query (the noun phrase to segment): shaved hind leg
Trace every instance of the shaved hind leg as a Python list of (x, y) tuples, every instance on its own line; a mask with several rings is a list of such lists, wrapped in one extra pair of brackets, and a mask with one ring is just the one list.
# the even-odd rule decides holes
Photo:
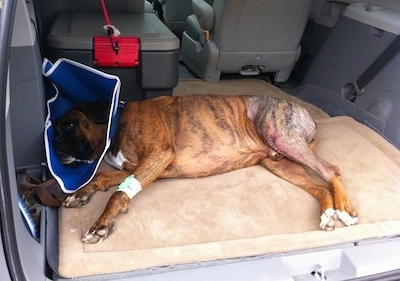
[[(307, 146), (303, 144), (297, 144), (297, 149), (293, 149), (285, 150), (287, 156), (297, 162), (305, 165), (309, 167), (315, 171), (324, 179), (328, 182), (331, 189), (334, 200), (335, 209), (341, 212), (347, 212), (351, 216), (355, 217), (357, 213), (347, 196), (345, 191), (341, 177), (341, 172), (339, 168), (329, 163), (322, 159), (317, 155)], [(342, 216), (344, 220), (343, 221), (346, 225), (350, 225), (356, 223), (356, 221), (352, 222), (350, 218), (343, 214)]]
[[(356, 209), (352, 205), (350, 201), (345, 193), (342, 181), (340, 176), (341, 172), (338, 167), (333, 167), (339, 172), (339, 176), (334, 177), (336, 178), (331, 180), (330, 185), (333, 186), (333, 195), (338, 198), (334, 198), (334, 202), (343, 202), (343, 205), (335, 204), (336, 210), (346, 210), (343, 212), (338, 211), (338, 215), (342, 221), (347, 225), (351, 225), (357, 223), (358, 219), (356, 218), (357, 214)], [(309, 147), (315, 155), (316, 142), (314, 138), (309, 145)], [(331, 164), (320, 158), (319, 159), (327, 165)], [(337, 193), (340, 191), (344, 192), (341, 194)], [(346, 213), (351, 216), (352, 217), (347, 217)], [(343, 197), (343, 200), (339, 199)]]
[[(340, 220), (346, 225), (354, 225), (358, 220), (356, 217), (357, 213), (347, 196), (340, 176), (341, 172), (339, 168), (320, 158), (312, 149), (315, 145), (316, 126), (314, 122), (304, 109), (292, 105), (292, 107), (285, 108), (284, 114), (259, 116), (255, 123), (258, 131), (270, 148), (285, 156), (288, 159), (300, 164), (307, 166), (319, 174), (329, 185), (333, 202), (333, 208), (338, 215)], [(315, 195), (309, 185), (302, 184), (303, 188)], [(328, 213), (333, 213), (330, 209)], [(324, 206), (322, 201), (322, 208)]]
[[(347, 197), (341, 180), (339, 168), (330, 164), (315, 154), (310, 146), (315, 146), (316, 124), (305, 109), (294, 103), (282, 100), (263, 98), (252, 99), (248, 115), (250, 119), (254, 121), (257, 131), (269, 148), (286, 157), (274, 163), (272, 159), (264, 159), (263, 165), (281, 177), (301, 187), (309, 192), (319, 200), (324, 213), (329, 210), (330, 216), (333, 216), (332, 212), (337, 212), (338, 216), (346, 225), (350, 225), (354, 224), (358, 221), (355, 217), (357, 213)], [(316, 172), (329, 184), (330, 196), (325, 195), (326, 193), (318, 184), (305, 182), (311, 178), (300, 171), (287, 161), (291, 160), (299, 164), (307, 166)], [(289, 174), (295, 172), (293, 176)], [(325, 203), (331, 200), (329, 204)]]
[(303, 166), (288, 159), (283, 157), (280, 161), (275, 161), (269, 158), (265, 158), (260, 164), (276, 175), (301, 188), (308, 192), (317, 199), (320, 205), (321, 216), (320, 227), (328, 232), (335, 229), (337, 215), (334, 210), (334, 204), (333, 197), (329, 188), (322, 185), (310, 176), (304, 168)]
[[(347, 196), (340, 175), (341, 173), (339, 168), (332, 165), (315, 154), (304, 140), (300, 138), (285, 139), (277, 138), (276, 141), (275, 146), (279, 148), (280, 153), (282, 153), (288, 158), (298, 163), (308, 166), (320, 175), (324, 179), (328, 182), (333, 198), (333, 207), (339, 218), (345, 225), (349, 226), (358, 223), (357, 213)], [(333, 211), (329, 211), (330, 214)]]

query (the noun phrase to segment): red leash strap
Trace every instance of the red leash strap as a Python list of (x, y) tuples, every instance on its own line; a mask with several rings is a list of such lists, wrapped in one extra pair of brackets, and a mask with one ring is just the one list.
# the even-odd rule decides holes
[(134, 67), (139, 65), (139, 52), (140, 46), (138, 37), (128, 37), (118, 36), (121, 34), (117, 28), (111, 24), (111, 21), (105, 4), (105, 0), (100, 0), (106, 24), (103, 28), (109, 36), (95, 36), (93, 41), (94, 55), (94, 65), (104, 67)]
[(101, 2), (100, 0), (103, 12), (105, 19), (107, 25), (111, 25), (111, 23), (108, 13), (105, 3), (105, 0), (101, 0)]
[(120, 33), (116, 27), (112, 25), (105, 2), (105, 0), (100, 0), (104, 17), (105, 19), (106, 25), (103, 27), (109, 36), (119, 36)]

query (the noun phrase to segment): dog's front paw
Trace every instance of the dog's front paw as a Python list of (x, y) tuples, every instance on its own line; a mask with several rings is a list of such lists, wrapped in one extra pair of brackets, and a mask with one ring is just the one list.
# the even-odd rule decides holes
[(109, 225), (101, 226), (103, 225), (98, 225), (96, 224), (89, 229), (84, 236), (83, 235), (82, 241), (90, 244), (100, 243), (101, 242), (113, 231), (114, 224), (112, 221)]
[(71, 208), (75, 208), (79, 207), (88, 203), (90, 198), (90, 194), (86, 194), (81, 196), (77, 193), (74, 194), (69, 196), (64, 200), (63, 205), (64, 207)]

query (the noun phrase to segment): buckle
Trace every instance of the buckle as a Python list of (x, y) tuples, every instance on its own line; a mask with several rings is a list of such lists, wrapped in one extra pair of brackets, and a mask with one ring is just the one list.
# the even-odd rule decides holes
[(358, 83), (357, 82), (358, 78), (354, 79), (352, 83), (347, 83), (342, 89), (342, 95), (347, 99), (352, 102), (354, 102), (358, 96), (359, 96), (363, 95), (365, 91), (363, 87), (359, 87)]

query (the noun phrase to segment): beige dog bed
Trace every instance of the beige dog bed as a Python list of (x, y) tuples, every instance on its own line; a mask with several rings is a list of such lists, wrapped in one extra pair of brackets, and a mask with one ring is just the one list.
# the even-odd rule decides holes
[[(115, 224), (115, 232), (100, 244), (89, 245), (81, 242), (81, 237), (101, 213), (114, 189), (104, 193), (96, 193), (88, 204), (78, 209), (60, 208), (59, 213), (59, 274), (64, 277), (72, 277), (146, 269), (161, 266), (175, 265), (294, 251), (399, 234), (400, 230), (400, 194), (399, 190), (400, 174), (400, 152), (370, 129), (348, 117), (331, 118), (313, 106), (305, 104), (318, 123), (317, 139), (319, 155), (340, 167), (347, 192), (359, 213), (359, 224), (349, 227), (340, 226), (334, 232), (325, 232), (319, 229), (319, 207), (317, 201), (308, 193), (273, 175), (260, 166), (256, 166), (211, 177), (195, 179), (177, 179), (159, 180), (136, 196), (127, 215), (120, 215)], [(267, 83), (259, 80), (222, 81), (215, 84), (189, 80), (180, 82), (174, 93), (178, 95), (200, 93), (231, 94), (255, 94), (280, 96), (295, 99)]]

